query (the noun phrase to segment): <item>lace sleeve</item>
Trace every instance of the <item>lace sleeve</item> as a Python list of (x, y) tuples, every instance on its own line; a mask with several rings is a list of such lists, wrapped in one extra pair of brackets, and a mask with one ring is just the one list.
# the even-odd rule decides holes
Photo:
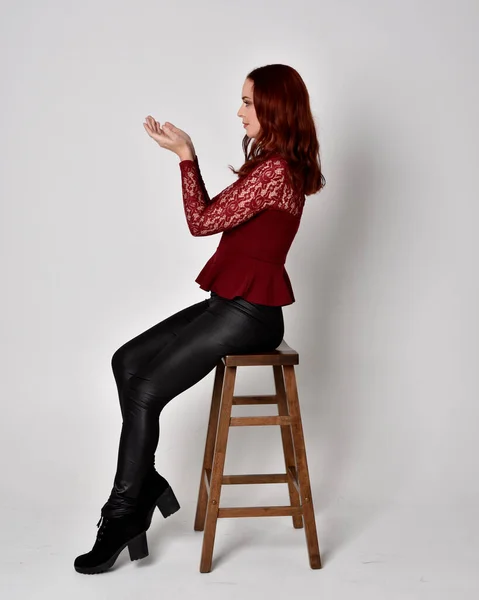
[(261, 211), (269, 207), (274, 207), (289, 210), (294, 209), (286, 178), (286, 166), (281, 159), (269, 158), (259, 165), (245, 177), (236, 181), (210, 200), (201, 175), (197, 157), (193, 160), (184, 160), (179, 163), (181, 169), (183, 201), (185, 214), (190, 232), (194, 236), (207, 236), (230, 229), (248, 220)]

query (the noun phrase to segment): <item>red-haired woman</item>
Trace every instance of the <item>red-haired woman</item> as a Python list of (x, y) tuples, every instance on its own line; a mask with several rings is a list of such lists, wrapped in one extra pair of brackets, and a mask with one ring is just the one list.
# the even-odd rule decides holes
[(128, 341), (113, 354), (112, 367), (118, 390), (123, 420), (114, 485), (109, 498), (102, 508), (96, 540), (91, 551), (76, 558), (73, 566), (80, 573), (100, 573), (111, 567), (122, 550), (128, 545), (131, 561), (148, 555), (146, 535), (156, 505), (165, 518), (181, 508), (170, 485), (154, 468), (155, 453), (159, 439), (159, 416), (166, 404), (209, 374), (226, 354), (273, 350), (281, 343), (284, 332), (282, 307), (296, 301), (285, 266), (287, 254), (299, 227), (306, 196), (319, 192), (326, 183), (321, 171), (318, 141), (306, 86), (297, 71), (287, 65), (273, 64), (255, 69), (248, 74), (242, 89), (242, 103), (238, 112), (246, 131), (243, 143), (245, 162), (239, 170), (231, 169), (239, 178), (211, 200), (206, 191), (191, 138), (182, 130), (167, 122), (162, 125), (151, 116), (146, 117), (145, 130), (160, 146), (179, 156), (184, 212), (192, 236), (205, 236), (223, 232), (218, 247), (196, 278), (200, 288), (211, 293), (208, 298), (181, 310)]

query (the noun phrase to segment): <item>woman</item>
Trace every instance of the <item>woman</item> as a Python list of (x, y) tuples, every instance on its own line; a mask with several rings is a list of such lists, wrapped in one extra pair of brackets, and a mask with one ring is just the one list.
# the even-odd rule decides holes
[(170, 485), (154, 468), (154, 458), (159, 438), (159, 418), (161, 411), (169, 401), (205, 377), (226, 354), (273, 350), (281, 343), (284, 332), (282, 307), (295, 301), (290, 280), (284, 266), (289, 249), (299, 227), (306, 196), (318, 192), (326, 184), (320, 166), (319, 147), (307, 90), (301, 76), (289, 66), (274, 63), (249, 72), (242, 89), (242, 104), (237, 114), (242, 119), (246, 132), (243, 142), (245, 162), (238, 171), (232, 168), (238, 179), (211, 200), (207, 194), (191, 137), (167, 121), (163, 126), (149, 115), (144, 124), (145, 131), (162, 147), (179, 156), (184, 212), (192, 236), (204, 236), (222, 232), (219, 245), (196, 279), (202, 289), (211, 293), (209, 297), (174, 314), (127, 342), (113, 354), (112, 367), (118, 390), (123, 420), (119, 448), (117, 469), (111, 494), (101, 511), (96, 541), (91, 551), (76, 558), (74, 566), (79, 573), (100, 573), (110, 568), (122, 550), (128, 545), (131, 561), (148, 555), (146, 535), (156, 505), (165, 518), (181, 508)]

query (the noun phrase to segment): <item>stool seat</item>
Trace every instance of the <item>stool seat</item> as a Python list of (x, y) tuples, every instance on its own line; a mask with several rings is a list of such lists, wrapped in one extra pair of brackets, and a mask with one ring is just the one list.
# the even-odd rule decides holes
[(299, 354), (294, 350), (283, 340), (281, 343), (275, 350), (259, 353), (235, 354), (227, 354), (221, 359), (226, 366), (251, 366), (262, 365), (266, 366), (273, 365), (295, 365), (299, 364)]
[[(216, 365), (215, 375), (194, 526), (195, 531), (204, 531), (200, 569), (202, 573), (211, 572), (217, 518), (291, 516), (294, 529), (299, 529), (304, 527), (310, 567), (314, 569), (321, 569), (321, 563), (299, 402), (294, 366), (299, 364), (299, 355), (283, 340), (275, 350), (268, 352), (225, 355)], [(266, 426), (277, 425), (280, 429), (285, 467), (285, 473), (224, 475), (224, 468), (229, 428), (233, 426)], [(262, 484), (287, 483), (291, 504), (284, 506), (220, 507), (221, 486), (235, 484)], [(237, 366), (272, 366), (276, 394), (268, 395), (252, 395), (234, 396), (234, 389)], [(278, 404), (278, 416), (262, 416), (232, 417), (232, 405), (256, 405), (260, 404)]]

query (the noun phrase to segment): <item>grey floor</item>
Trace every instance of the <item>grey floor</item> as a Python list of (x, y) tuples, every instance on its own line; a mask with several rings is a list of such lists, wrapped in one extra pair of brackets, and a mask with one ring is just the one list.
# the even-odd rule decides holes
[[(324, 569), (314, 570), (309, 568), (304, 530), (294, 530), (288, 517), (222, 519), (218, 522), (213, 559), (213, 570), (205, 575), (198, 571), (203, 533), (193, 531), (194, 503), (193, 499), (183, 504), (181, 510), (165, 520), (156, 510), (148, 536), (150, 555), (141, 561), (130, 562), (126, 548), (111, 570), (102, 574), (89, 576), (76, 573), (72, 565), (75, 556), (90, 550), (96, 534), (97, 510), (93, 507), (67, 511), (35, 509), (34, 502), (28, 507), (19, 507), (2, 513), (1, 560), (1, 597), (7, 600), (52, 599), (95, 599), (166, 598), (166, 594), (177, 599), (202, 598), (290, 598), (376, 600), (416, 599), (457, 600), (479, 598), (478, 552), (479, 516), (477, 507), (468, 507), (352, 505), (339, 500), (324, 511), (315, 510)], [(223, 506), (239, 504), (223, 502)]]

